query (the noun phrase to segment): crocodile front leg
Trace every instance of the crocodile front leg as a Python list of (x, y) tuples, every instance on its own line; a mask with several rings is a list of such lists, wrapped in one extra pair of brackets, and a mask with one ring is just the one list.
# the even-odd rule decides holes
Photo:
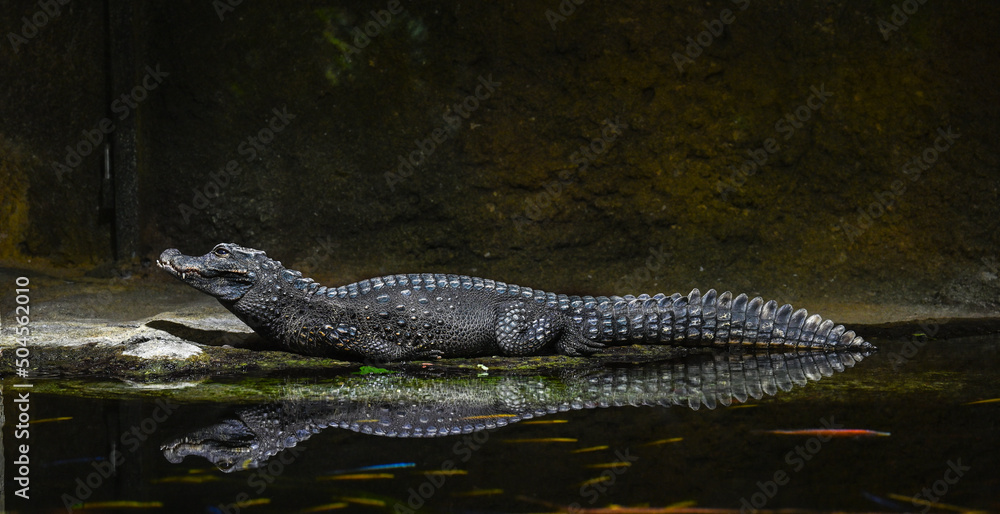
[(354, 360), (361, 360), (378, 362), (405, 360), (415, 358), (440, 358), (441, 352), (399, 344), (388, 340), (379, 333), (363, 330), (350, 323), (342, 323), (335, 325), (319, 323), (310, 323), (300, 328), (293, 336), (286, 338), (285, 342), (286, 346), (306, 355), (332, 356)]

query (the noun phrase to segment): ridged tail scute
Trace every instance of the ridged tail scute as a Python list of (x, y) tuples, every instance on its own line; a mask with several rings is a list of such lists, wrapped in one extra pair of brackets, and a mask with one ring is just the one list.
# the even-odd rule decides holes
[(804, 309), (793, 310), (792, 306), (741, 294), (734, 297), (729, 290), (718, 295), (714, 289), (703, 294), (695, 288), (687, 296), (658, 294), (654, 296), (571, 297), (563, 309), (572, 311), (574, 319), (588, 337), (603, 343), (641, 343), (676, 344), (684, 346), (748, 346), (757, 348), (851, 350), (875, 350), (874, 346), (844, 327), (815, 314), (811, 315)]

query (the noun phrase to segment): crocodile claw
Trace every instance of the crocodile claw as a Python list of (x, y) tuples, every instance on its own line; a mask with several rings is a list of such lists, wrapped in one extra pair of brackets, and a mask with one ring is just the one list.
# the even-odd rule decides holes
[(571, 333), (566, 333), (556, 344), (557, 351), (561, 354), (572, 356), (584, 356), (592, 354), (604, 348), (604, 344), (596, 341), (590, 340), (578, 334)]
[(444, 351), (437, 349), (433, 349), (421, 348), (415, 353), (414, 357), (418, 360), (427, 359), (440, 359), (444, 357)]

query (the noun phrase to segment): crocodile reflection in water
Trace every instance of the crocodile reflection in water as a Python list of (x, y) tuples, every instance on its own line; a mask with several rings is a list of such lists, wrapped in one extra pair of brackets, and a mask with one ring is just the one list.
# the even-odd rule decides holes
[(405, 374), (356, 376), (328, 389), (297, 391), (292, 399), (241, 409), (233, 418), (196, 431), (162, 446), (166, 459), (177, 464), (189, 455), (201, 455), (226, 472), (260, 467), (283, 449), (290, 448), (325, 428), (337, 427), (367, 434), (394, 437), (433, 437), (471, 433), (561, 411), (602, 407), (685, 405), (693, 409), (738, 403), (802, 386), (853, 366), (869, 354), (865, 352), (801, 352), (753, 354), (719, 352), (691, 355), (675, 360), (617, 367), (590, 367), (568, 371), (558, 378), (512, 376), (448, 378), (428, 378)]

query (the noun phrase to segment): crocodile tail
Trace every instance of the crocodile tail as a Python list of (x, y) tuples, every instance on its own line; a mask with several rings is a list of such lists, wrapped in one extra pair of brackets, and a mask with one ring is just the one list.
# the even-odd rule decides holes
[(811, 315), (804, 309), (795, 310), (788, 304), (779, 306), (774, 300), (765, 302), (761, 297), (749, 298), (744, 293), (734, 297), (731, 292), (716, 293), (713, 288), (702, 295), (697, 288), (684, 297), (679, 294), (649, 296), (575, 297), (571, 302), (574, 319), (589, 339), (612, 345), (640, 343), (651, 344), (673, 344), (681, 346), (746, 346), (760, 348), (837, 350), (841, 349), (876, 350), (873, 345), (846, 328), (816, 314)]

